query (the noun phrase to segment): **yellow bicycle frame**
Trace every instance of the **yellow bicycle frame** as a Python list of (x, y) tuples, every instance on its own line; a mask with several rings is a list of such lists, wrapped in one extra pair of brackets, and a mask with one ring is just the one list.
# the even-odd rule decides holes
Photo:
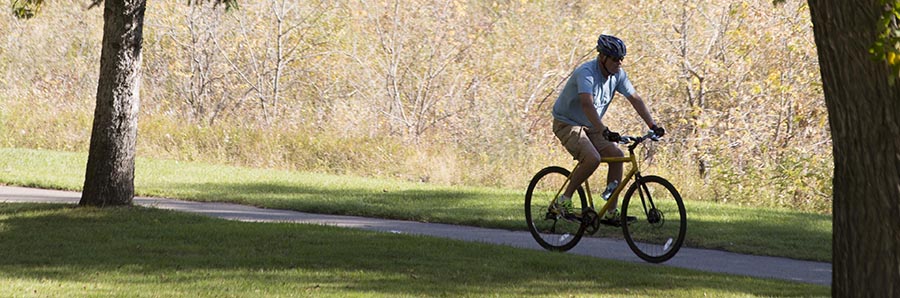
[[(624, 163), (629, 162), (631, 166), (608, 200), (601, 209), (597, 211), (597, 214), (605, 214), (617, 201), (619, 195), (625, 188), (625, 187), (636, 174), (639, 173), (639, 164), (634, 154), (623, 157), (615, 157), (601, 158), (600, 163), (605, 164), (620, 162)], [(579, 161), (559, 190), (550, 203), (552, 206), (571, 180), (572, 173), (581, 165), (581, 162)], [(594, 205), (589, 185), (588, 178), (584, 182), (584, 188), (586, 192), (589, 207), (593, 209)], [(579, 217), (582, 214), (578, 213)]]

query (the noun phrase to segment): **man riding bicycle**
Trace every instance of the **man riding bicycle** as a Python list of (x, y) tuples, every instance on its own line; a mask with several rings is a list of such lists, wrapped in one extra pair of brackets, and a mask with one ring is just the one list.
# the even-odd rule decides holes
[[(568, 151), (580, 164), (572, 173), (570, 182), (556, 203), (556, 208), (565, 216), (575, 215), (575, 211), (571, 198), (574, 192), (599, 166), (602, 157), (624, 157), (623, 153), (614, 143), (621, 141), (621, 135), (612, 131), (601, 121), (616, 91), (621, 94), (628, 100), (639, 115), (655, 134), (660, 137), (665, 134), (665, 130), (656, 124), (642, 99), (636, 92), (621, 65), (626, 53), (626, 48), (622, 39), (609, 35), (600, 35), (597, 43), (598, 57), (576, 68), (568, 80), (555, 103), (552, 112), (554, 133)], [(606, 189), (602, 196), (607, 200), (623, 176), (623, 166), (620, 161), (609, 165)], [(612, 208), (601, 218), (600, 222), (609, 225), (617, 225), (620, 221), (618, 213), (616, 198), (612, 198)], [(629, 216), (628, 221), (634, 220)]]

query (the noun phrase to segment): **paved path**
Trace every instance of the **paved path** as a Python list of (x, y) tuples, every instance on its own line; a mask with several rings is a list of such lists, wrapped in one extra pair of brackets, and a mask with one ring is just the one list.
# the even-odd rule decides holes
[[(528, 232), (439, 224), (345, 216), (315, 214), (282, 210), (266, 209), (227, 203), (205, 203), (156, 198), (136, 197), (134, 203), (143, 206), (189, 212), (233, 220), (257, 222), (287, 222), (321, 224), (377, 231), (426, 235), (468, 241), (491, 243), (538, 250), (542, 249), (533, 239)], [(832, 267), (830, 263), (803, 261), (784, 258), (746, 255), (713, 250), (688, 248), (683, 247), (675, 257), (661, 265), (648, 264), (650, 266), (671, 266), (711, 272), (725, 273), (764, 278), (770, 278), (831, 286)], [(569, 253), (646, 264), (631, 252), (624, 241), (599, 238), (585, 238)], [(0, 186), (0, 202), (24, 202), (77, 203), (81, 193), (61, 191)]]

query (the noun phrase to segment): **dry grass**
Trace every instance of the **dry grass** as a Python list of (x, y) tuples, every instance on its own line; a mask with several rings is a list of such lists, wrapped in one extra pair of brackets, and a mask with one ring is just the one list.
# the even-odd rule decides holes
[[(395, 2), (399, 7), (356, 1), (305, 1), (295, 6), (285, 21), (299, 29), (287, 33), (285, 41), (299, 51), (278, 57), (271, 33), (275, 25), (267, 0), (241, 2), (242, 10), (229, 14), (207, 7), (191, 7), (179, 2), (151, 2), (146, 13), (144, 75), (138, 146), (139, 156), (261, 167), (397, 178), (451, 185), (483, 185), (522, 189), (535, 171), (552, 164), (570, 167), (574, 164), (549, 131), (549, 111), (559, 86), (573, 67), (590, 58), (590, 45), (598, 32), (615, 33), (630, 43), (626, 70), (670, 136), (655, 149), (654, 166), (649, 172), (667, 177), (693, 198), (762, 206), (775, 206), (830, 213), (831, 147), (807, 9), (795, 2), (773, 7), (770, 1), (673, 2), (625, 1), (616, 4), (623, 13), (600, 20), (589, 16), (605, 14), (599, 6), (548, 2), (486, 4), (416, 0)], [(38, 18), (26, 21), (0, 15), (0, 127), (0, 146), (86, 152), (96, 86), (102, 16), (99, 9), (85, 11), (75, 0), (49, 2)], [(627, 102), (618, 97), (605, 121), (624, 133), (639, 134), (644, 127)], [(289, 59), (280, 78), (270, 67), (278, 58)], [(703, 14), (682, 14), (682, 5), (691, 5)], [(271, 82), (280, 81), (278, 96)], [(381, 43), (389, 37), (395, 44)]]

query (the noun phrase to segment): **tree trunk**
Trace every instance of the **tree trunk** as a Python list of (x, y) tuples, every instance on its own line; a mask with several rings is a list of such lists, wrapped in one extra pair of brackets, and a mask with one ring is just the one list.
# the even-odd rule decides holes
[(82, 197), (79, 204), (92, 206), (130, 205), (134, 195), (134, 166), (141, 77), (142, 52), (142, 29), (146, 0), (106, 0), (104, 4), (104, 31), (102, 45), (100, 74), (89, 154)]
[(890, 70), (884, 62), (874, 61), (867, 50), (876, 38), (878, 29), (877, 21), (882, 11), (878, 0), (809, 0), (833, 142), (835, 168), (833, 184), (833, 297), (900, 297), (900, 203), (900, 81), (890, 86), (888, 79)]

